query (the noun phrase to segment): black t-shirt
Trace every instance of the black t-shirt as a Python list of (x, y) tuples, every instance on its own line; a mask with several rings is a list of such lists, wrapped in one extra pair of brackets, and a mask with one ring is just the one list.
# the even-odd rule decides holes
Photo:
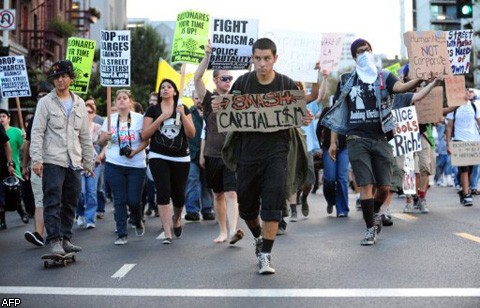
[(218, 132), (217, 121), (216, 114), (212, 110), (211, 101), (213, 95), (218, 95), (207, 90), (204, 99), (202, 103), (203, 105), (205, 124), (206, 122), (205, 147), (205, 151), (204, 156), (211, 157), (222, 158), (222, 149), (225, 142), (226, 133), (222, 133)]
[[(3, 179), (8, 176), (8, 172), (7, 161), (5, 150), (5, 145), (9, 140), (9, 138), (6, 133), (4, 126), (0, 124), (0, 175), (0, 179)], [(2, 185), (1, 182), (0, 185)]]
[[(382, 129), (379, 114), (376, 105), (375, 87), (373, 83), (371, 84), (365, 83), (356, 75), (355, 75), (352, 88), (346, 97), (346, 101), (348, 105), (349, 115), (349, 119), (347, 127), (347, 135), (354, 135), (374, 139), (384, 138), (385, 136)], [(388, 74), (388, 77), (384, 80), (386, 88), (389, 93), (393, 93), (394, 84), (399, 80), (392, 74)], [(335, 102), (340, 96), (341, 92), (340, 88), (341, 84), (339, 82), (334, 99)], [(381, 102), (385, 102), (389, 98), (383, 98)]]
[[(262, 133), (264, 132), (239, 132), (238, 140), (235, 145), (235, 155), (238, 162), (243, 163), (249, 163), (256, 162), (280, 155), (288, 155), (290, 136), (289, 129), (285, 129), (274, 132)], [(298, 90), (298, 88), (292, 79), (284, 75), (275, 72), (275, 78), (269, 85), (263, 85), (258, 82), (255, 72), (250, 72), (239, 77), (232, 86), (230, 93), (235, 94), (263, 94), (273, 92), (288, 90)]]
[(31, 141), (31, 134), (32, 128), (34, 117), (32, 117), (28, 122), (28, 124), (26, 128), (26, 139), (27, 141)]
[[(171, 157), (182, 157), (189, 156), (189, 150), (187, 138), (185, 134), (183, 124), (175, 125), (176, 111), (174, 107), (174, 111), (169, 119), (165, 120), (151, 138), (150, 143), (150, 152), (154, 152), (160, 154)], [(161, 114), (161, 103), (150, 106), (145, 113), (145, 117), (150, 117), (155, 121)], [(188, 107), (184, 105), (185, 113), (186, 115), (190, 114)]]

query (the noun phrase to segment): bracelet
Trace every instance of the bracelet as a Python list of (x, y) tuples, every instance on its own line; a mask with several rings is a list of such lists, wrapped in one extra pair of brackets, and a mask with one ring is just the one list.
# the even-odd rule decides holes
[(7, 167), (14, 167), (15, 165), (14, 161), (11, 161), (7, 162)]

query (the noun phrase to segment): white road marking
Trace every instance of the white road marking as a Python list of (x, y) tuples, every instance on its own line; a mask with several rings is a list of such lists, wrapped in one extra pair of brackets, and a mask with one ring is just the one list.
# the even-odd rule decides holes
[(458, 236), (469, 240), (474, 241), (478, 243), (480, 243), (480, 237), (474, 236), (470, 234), (466, 233), (454, 233)]
[(415, 221), (419, 219), (418, 217), (410, 214), (402, 213), (395, 213), (390, 215), (394, 216), (393, 217), (406, 221)]
[(121, 279), (131, 270), (135, 267), (136, 264), (125, 264), (116, 272), (110, 277), (112, 278), (116, 278)]
[(143, 296), (156, 297), (249, 297), (254, 298), (259, 297), (292, 298), (296, 297), (313, 298), (363, 298), (386, 297), (406, 297), (410, 298), (415, 297), (480, 297), (480, 288), (407, 288), (363, 289), (191, 289), (127, 288), (90, 288), (68, 287), (32, 287), (10, 286), (0, 286), (0, 294), (63, 295), (106, 296), (129, 296), (136, 297)]

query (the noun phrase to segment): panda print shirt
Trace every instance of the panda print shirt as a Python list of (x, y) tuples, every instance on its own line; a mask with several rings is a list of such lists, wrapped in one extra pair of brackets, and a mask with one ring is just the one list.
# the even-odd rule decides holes
[[(150, 143), (150, 147), (149, 158), (160, 158), (173, 161), (186, 162), (190, 161), (189, 149), (186, 135), (181, 120), (179, 125), (175, 125), (176, 109), (170, 118), (164, 121), (159, 128), (151, 138)], [(150, 117), (155, 121), (161, 114), (160, 103), (149, 107), (145, 113), (145, 117)], [(185, 113), (186, 115), (190, 114), (189, 108), (184, 105)]]

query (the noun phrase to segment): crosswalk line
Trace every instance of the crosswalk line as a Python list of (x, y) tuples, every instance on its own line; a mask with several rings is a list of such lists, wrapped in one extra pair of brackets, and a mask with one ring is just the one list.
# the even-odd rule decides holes
[(121, 279), (126, 276), (127, 273), (133, 269), (133, 266), (134, 268), (136, 264), (124, 264), (120, 269), (111, 276), (111, 278), (116, 278)]
[(394, 216), (393, 217), (406, 221), (415, 221), (419, 219), (418, 217), (410, 214), (404, 213), (395, 213), (390, 215)]
[(480, 243), (480, 237), (475, 236), (467, 233), (455, 233), (455, 235), (456, 235), (463, 238), (479, 243)]

